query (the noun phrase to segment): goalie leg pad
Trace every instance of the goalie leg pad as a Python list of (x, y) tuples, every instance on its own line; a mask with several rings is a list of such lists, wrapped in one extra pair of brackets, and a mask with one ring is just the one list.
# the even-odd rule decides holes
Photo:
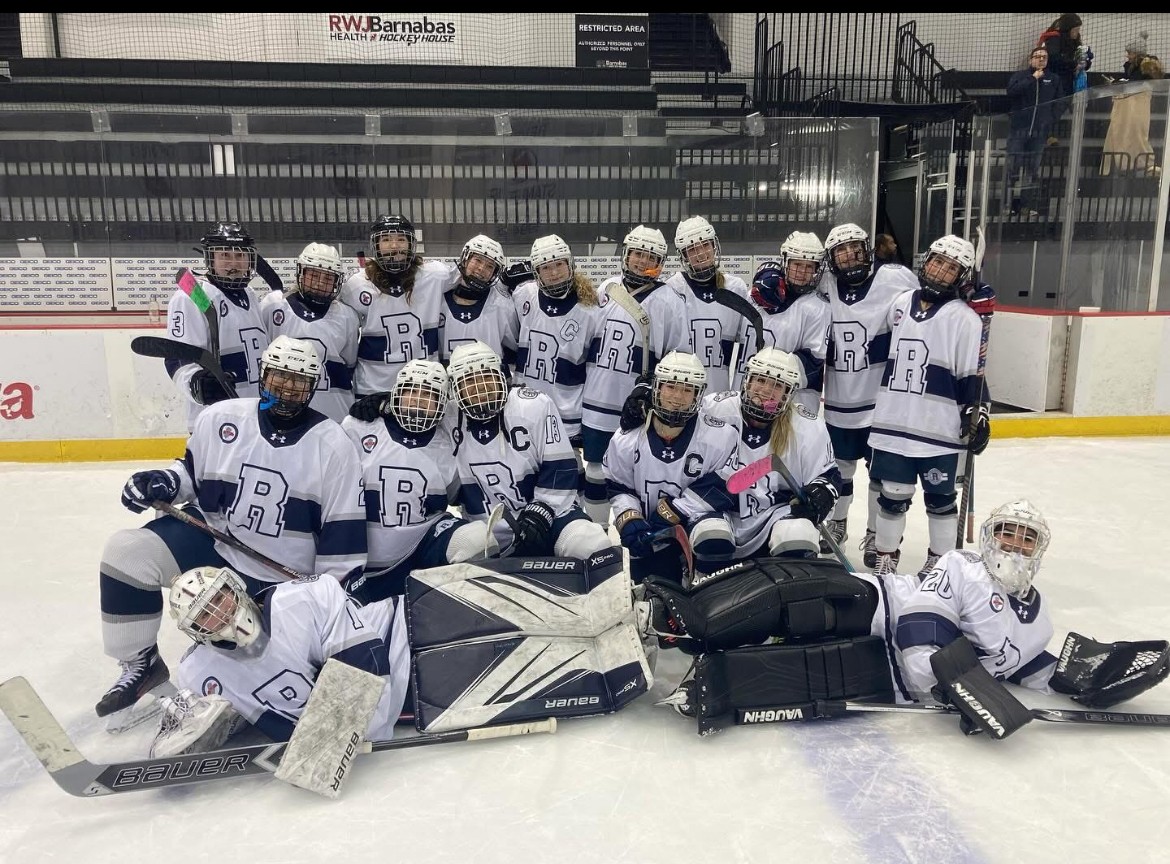
[(491, 639), (427, 649), (415, 655), (413, 669), (416, 726), (425, 733), (553, 717), (586, 716), (616, 711), (649, 688), (654, 683), (635, 625), (623, 622), (594, 638), (540, 637)]
[(1134, 697), (1164, 680), (1170, 672), (1170, 644), (1166, 641), (1150, 641), (1101, 643), (1071, 631), (1063, 644), (1058, 663), (1049, 683), (1053, 690), (1070, 696), (1074, 701), (1092, 708), (1106, 708)]
[(960, 728), (966, 734), (971, 735), (983, 731), (996, 738), (1005, 738), (1033, 719), (1031, 712), (1010, 693), (1005, 686), (991, 676), (979, 660), (972, 645), (964, 635), (930, 656), (931, 666), (938, 683), (931, 693), (941, 702), (956, 707), (961, 714)]
[(762, 722), (773, 719), (767, 712), (808, 705), (818, 699), (893, 702), (894, 692), (885, 643), (881, 637), (867, 636), (861, 638), (830, 641), (815, 645), (759, 645), (705, 654), (698, 658), (695, 677), (696, 713), (699, 734), (706, 735), (732, 722), (743, 723)]

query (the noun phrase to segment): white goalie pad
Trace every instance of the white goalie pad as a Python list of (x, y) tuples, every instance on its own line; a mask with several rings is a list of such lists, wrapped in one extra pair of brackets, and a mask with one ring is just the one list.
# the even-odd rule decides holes
[(500, 636), (596, 637), (620, 622), (633, 621), (631, 584), (620, 547), (612, 547), (585, 559), (548, 557), (518, 558), (450, 565), (413, 572), (407, 582), (407, 617), (412, 649), (416, 652), (431, 647)]
[(635, 625), (622, 622), (594, 638), (552, 637), (504, 637), (427, 649), (415, 655), (413, 671), (417, 728), (426, 733), (549, 717), (585, 716), (616, 711), (650, 688), (654, 681)]

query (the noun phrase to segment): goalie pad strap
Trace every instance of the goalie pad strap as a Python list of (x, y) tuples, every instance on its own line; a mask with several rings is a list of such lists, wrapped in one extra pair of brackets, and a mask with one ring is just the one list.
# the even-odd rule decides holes
[(774, 709), (822, 700), (845, 700), (893, 702), (894, 692), (884, 640), (874, 635), (833, 641), (813, 645), (758, 645), (708, 653), (697, 658), (695, 674), (698, 730), (701, 735), (717, 730), (728, 723), (739, 709)]
[(995, 679), (980, 662), (971, 643), (964, 635), (930, 656), (931, 666), (938, 683), (932, 693), (941, 702), (956, 707), (962, 715), (960, 727), (966, 735), (984, 731), (996, 738), (1005, 738), (1032, 720), (1032, 713), (1010, 693), (1005, 686)]
[(1134, 697), (1165, 679), (1170, 671), (1170, 643), (1163, 641), (1150, 641), (1101, 643), (1071, 631), (1066, 638), (1055, 670), (1049, 682), (1053, 690), (1070, 696), (1075, 701), (1092, 708), (1105, 708)]

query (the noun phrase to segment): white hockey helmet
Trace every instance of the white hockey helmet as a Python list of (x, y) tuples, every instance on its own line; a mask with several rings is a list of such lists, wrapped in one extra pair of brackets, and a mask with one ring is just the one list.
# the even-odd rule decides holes
[(299, 340), (287, 335), (281, 335), (272, 341), (262, 355), (260, 363), (260, 409), (270, 410), (275, 414), (287, 417), (295, 416), (308, 406), (322, 372), (322, 366), (314, 345), (309, 340)]
[(682, 266), (688, 275), (700, 282), (706, 282), (714, 277), (718, 269), (720, 261), (720, 245), (714, 227), (702, 216), (695, 216), (681, 221), (677, 226), (674, 241)]
[(1049, 526), (1040, 511), (1027, 500), (1020, 499), (1003, 505), (993, 511), (980, 529), (980, 549), (987, 572), (1011, 595), (1022, 598), (1028, 594), (1051, 538)]
[(228, 567), (200, 566), (182, 573), (172, 582), (169, 592), (169, 610), (179, 629), (199, 643), (228, 642), (240, 647), (247, 647), (253, 643), (261, 632), (261, 617), (259, 608), (249, 595), (243, 579)]
[(652, 409), (666, 425), (674, 427), (683, 425), (698, 412), (700, 404), (707, 387), (707, 373), (695, 354), (671, 351), (659, 361), (655, 369), (652, 397)]
[(805, 375), (800, 363), (795, 355), (774, 347), (765, 347), (752, 356), (747, 362), (745, 375), (740, 390), (741, 410), (745, 417), (758, 421), (768, 423), (786, 411), (791, 403), (795, 391), (804, 385)]
[[(332, 302), (340, 292), (344, 271), (339, 253), (335, 247), (318, 243), (310, 243), (302, 251), (296, 261), (296, 275), (297, 291), (306, 299), (313, 302), (326, 304)], [(307, 278), (311, 281), (311, 285), (306, 284)]]
[(404, 430), (414, 433), (425, 433), (435, 428), (443, 416), (449, 393), (449, 379), (446, 371), (439, 362), (417, 359), (408, 362), (398, 372), (389, 399), (389, 408), (396, 421)]
[[(480, 234), (473, 237), (464, 245), (458, 263), (458, 268), (467, 286), (477, 293), (483, 294), (490, 290), (493, 284), (507, 266), (507, 262), (501, 244), (486, 235)], [(477, 276), (469, 273), (468, 266), (474, 256), (479, 256), (494, 265), (490, 276)]]
[[(869, 276), (872, 268), (872, 252), (868, 233), (855, 223), (845, 223), (832, 228), (824, 242), (829, 270), (836, 276), (853, 285), (859, 285)], [(844, 257), (844, 261), (838, 261), (839, 257)]]
[[(623, 242), (622, 265), (623, 280), (629, 287), (640, 288), (653, 282), (661, 276), (668, 250), (667, 243), (661, 231), (639, 224), (626, 235)], [(645, 253), (637, 256), (641, 264), (631, 264), (631, 253)]]
[(823, 271), (825, 256), (825, 248), (815, 233), (793, 231), (781, 245), (781, 263), (784, 273), (786, 287), (800, 294), (815, 289)]
[(499, 355), (487, 344), (479, 340), (460, 345), (453, 351), (448, 367), (452, 392), (460, 408), (473, 420), (486, 421), (495, 417), (502, 411), (506, 401), (507, 385)]
[[(919, 282), (926, 294), (939, 298), (957, 296), (959, 289), (971, 281), (975, 262), (975, 250), (972, 243), (955, 235), (946, 235), (932, 242), (922, 262), (918, 274)], [(942, 272), (946, 273), (946, 277), (940, 278), (937, 266), (929, 267), (932, 273), (928, 273), (928, 265), (932, 263), (947, 265)]]
[[(548, 296), (558, 299), (567, 296), (573, 286), (575, 263), (569, 246), (560, 236), (553, 234), (538, 238), (532, 243), (530, 261), (539, 289)], [(559, 268), (555, 270), (546, 266), (558, 261), (564, 261), (568, 267), (562, 273)]]

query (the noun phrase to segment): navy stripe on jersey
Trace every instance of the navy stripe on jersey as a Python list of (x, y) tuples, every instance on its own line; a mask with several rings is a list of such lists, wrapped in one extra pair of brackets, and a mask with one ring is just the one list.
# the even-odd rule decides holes
[(331, 556), (340, 556), (347, 557), (357, 554), (365, 554), (367, 547), (366, 520), (348, 519), (328, 521), (321, 529), (318, 537), (316, 553), (318, 557)]
[(697, 480), (687, 487), (687, 491), (695, 493), (717, 513), (725, 512), (738, 506), (738, 500), (729, 493), (724, 479), (715, 473), (708, 473)]
[(897, 438), (921, 442), (947, 448), (953, 451), (957, 445), (955, 442), (888, 428), (875, 426), (871, 428), (871, 434), (882, 434)]
[[(483, 492), (477, 482), (461, 483), (459, 494), (460, 502), (468, 515), (477, 516), (486, 514), (487, 510)], [(531, 498), (531, 490), (526, 497)], [(521, 495), (525, 494), (521, 487)]]
[[(541, 488), (556, 490), (575, 490), (578, 486), (578, 479), (579, 471), (577, 461), (573, 458), (545, 461), (541, 466), (539, 474), (535, 480), (535, 485)], [(531, 499), (531, 492), (526, 492), (526, 498)], [(528, 478), (520, 484), (523, 488)]]
[(620, 416), (623, 412), (619, 409), (614, 409), (601, 406), (588, 402), (584, 402), (583, 407), (596, 413), (614, 416)]
[(243, 350), (233, 352), (225, 353), (220, 356), (220, 362), (224, 371), (232, 375), (236, 383), (241, 384), (248, 382), (247, 355)]
[(1047, 666), (1056, 662), (1056, 657), (1045, 650), (1023, 666), (1007, 679), (1011, 683), (1018, 684), (1022, 684), (1025, 679), (1037, 673)]
[[(923, 373), (925, 380), (924, 394), (958, 402), (959, 385), (951, 371), (945, 367), (928, 363)], [(882, 374), (881, 387), (888, 387), (889, 381), (896, 364), (895, 359), (889, 359), (885, 369)], [(970, 376), (965, 386), (973, 396), (979, 392), (975, 376)]]
[(388, 644), (380, 638), (375, 638), (346, 648), (332, 655), (332, 658), (358, 669), (380, 676), (390, 675), (391, 667), (388, 655)]
[(895, 684), (898, 688), (900, 694), (906, 701), (915, 701), (912, 696), (903, 679), (901, 668), (896, 656), (895, 649), (896, 638), (893, 631), (892, 620), (888, 589), (882, 576), (878, 575), (874, 577), (880, 586), (879, 594), (881, 598), (883, 610), (883, 622), (884, 640), (889, 664)]
[[(559, 357), (555, 359), (553, 376), (555, 383), (567, 386), (579, 386), (584, 384), (586, 377), (587, 362), (575, 363)], [(523, 373), (527, 365), (529, 353), (528, 347), (520, 347), (516, 353), (516, 367), (518, 372)]]
[[(358, 357), (365, 360), (378, 361), (384, 361), (386, 356), (388, 341), (385, 335), (363, 333), (359, 341)], [(424, 348), (428, 357), (438, 353), (439, 337), (439, 332), (437, 327), (425, 327), (422, 332), (422, 340)]]
[(911, 647), (922, 646), (930, 646), (945, 647), (963, 635), (953, 622), (940, 615), (928, 612), (912, 612), (900, 616), (897, 623), (896, 640), (899, 650), (906, 650)]
[(820, 391), (823, 387), (825, 362), (815, 357), (809, 348), (801, 348), (792, 353), (800, 360), (805, 372), (808, 389)]
[(352, 390), (353, 369), (341, 361), (333, 360), (327, 360), (325, 366), (326, 372), (329, 380), (330, 389)]
[[(291, 497), (280, 503), (283, 527), (293, 532), (308, 534), (316, 534), (321, 528), (321, 505), (317, 502)], [(231, 508), (237, 497), (238, 486), (237, 482), (205, 478), (199, 487), (197, 495), (200, 508), (205, 511), (226, 514)], [(248, 514), (239, 514), (239, 519), (248, 520)], [(241, 524), (237, 527), (247, 528), (247, 524)], [(364, 522), (360, 522), (361, 528), (364, 533)], [(325, 554), (319, 549), (319, 554)]]
[[(378, 525), (382, 524), (382, 508), (380, 492), (373, 489), (367, 489), (364, 494), (366, 521)], [(430, 516), (447, 510), (449, 503), (447, 496), (444, 492), (443, 494), (427, 494), (424, 498), (424, 516)]]

